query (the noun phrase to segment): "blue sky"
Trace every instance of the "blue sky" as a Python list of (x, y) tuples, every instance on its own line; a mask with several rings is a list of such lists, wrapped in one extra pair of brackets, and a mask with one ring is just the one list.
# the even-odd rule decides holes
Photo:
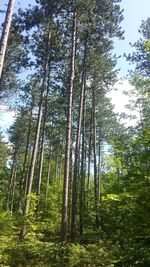
[[(118, 56), (121, 55), (121, 56), (125, 53), (127, 54), (131, 52), (131, 47), (129, 44), (130, 42), (133, 43), (139, 39), (140, 35), (138, 32), (138, 30), (140, 26), (142, 20), (146, 20), (150, 15), (150, 0), (122, 0), (120, 4), (121, 8), (124, 9), (124, 20), (121, 25), (122, 25), (122, 28), (125, 32), (125, 40), (115, 40), (114, 47), (114, 51)], [(127, 74), (127, 72), (130, 67), (128, 62), (126, 62), (125, 58), (121, 57), (122, 58), (118, 60), (117, 68), (121, 68), (119, 77), (125, 77)], [(23, 1), (16, 1), (15, 8), (15, 12), (20, 7), (24, 8), (28, 6), (29, 4), (33, 4), (36, 2), (33, 0), (25, 0)], [(6, 5), (8, 2), (8, 0), (0, 0), (0, 9), (6, 9)]]
[[(146, 20), (150, 15), (150, 0), (122, 0), (121, 4), (120, 4), (122, 9), (124, 9), (124, 20), (121, 25), (122, 25), (122, 27), (125, 32), (124, 37), (125, 35), (125, 40), (122, 41), (116, 40), (114, 45), (115, 49), (114, 50), (117, 55), (122, 55), (125, 53), (127, 54), (131, 52), (131, 47), (129, 44), (130, 42), (133, 43), (137, 41), (140, 37), (138, 30), (141, 24), (141, 20)], [(122, 58), (118, 60), (118, 65), (116, 67), (121, 68), (120, 75), (122, 77), (126, 76), (128, 71), (131, 67), (128, 62), (126, 62), (125, 58), (121, 57)]]
[[(129, 44), (130, 42), (133, 43), (137, 41), (140, 37), (138, 30), (140, 26), (142, 20), (146, 20), (150, 15), (150, 0), (123, 0), (120, 4), (122, 9), (124, 9), (124, 20), (121, 25), (122, 25), (122, 28), (125, 32), (124, 37), (126, 38), (123, 40), (115, 40), (114, 45), (114, 51), (117, 55), (117, 56), (121, 55), (121, 57), (118, 61), (117, 68), (120, 68), (119, 78), (121, 78), (125, 79), (126, 76), (128, 72), (128, 69), (132, 69), (128, 62), (127, 63), (125, 59), (123, 56), (124, 53), (128, 54), (132, 52), (131, 47)], [(7, 111), (7, 106), (4, 106), (0, 105), (0, 126), (5, 132), (7, 128), (12, 124), (13, 120), (14, 112), (2, 111), (1, 110), (2, 109), (6, 109)], [(123, 108), (123, 105), (127, 103), (122, 101), (125, 99), (120, 94), (116, 92), (112, 94), (113, 101), (112, 101), (115, 105), (116, 111), (120, 109), (121, 109), (121, 104)], [(24, 8), (28, 6), (28, 4), (34, 4), (35, 0), (26, 0), (22, 1), (22, 0), (20, 2), (16, 0), (15, 11), (20, 7)], [(5, 9), (6, 11), (6, 5), (8, 2), (8, 0), (0, 0), (0, 9)], [(120, 85), (120, 91), (122, 91), (126, 89), (129, 85), (128, 83), (124, 82)], [(0, 22), (2, 22), (3, 18), (1, 14)], [(118, 92), (119, 88), (117, 83)]]

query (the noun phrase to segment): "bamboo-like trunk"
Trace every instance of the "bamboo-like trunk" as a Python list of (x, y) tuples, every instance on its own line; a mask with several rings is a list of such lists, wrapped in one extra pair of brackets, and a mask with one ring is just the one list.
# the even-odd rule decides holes
[(5, 55), (6, 51), (7, 45), (10, 29), (12, 18), (13, 12), (15, 1), (16, 0), (9, 0), (7, 9), (4, 23), (2, 34), (0, 42), (0, 81), (1, 79), (2, 73), (4, 62)]
[(68, 192), (69, 184), (70, 164), (70, 156), (71, 142), (72, 122), (72, 118), (73, 92), (75, 73), (75, 64), (76, 44), (77, 32), (76, 17), (76, 13), (75, 11), (73, 17), (72, 36), (72, 44), (71, 61), (71, 65), (70, 88), (68, 94), (68, 102), (67, 117), (67, 121), (66, 140), (65, 154), (64, 173), (64, 179), (63, 190), (62, 209), (62, 213), (61, 232), (61, 237), (62, 241), (66, 241), (67, 237), (67, 232), (68, 212)]

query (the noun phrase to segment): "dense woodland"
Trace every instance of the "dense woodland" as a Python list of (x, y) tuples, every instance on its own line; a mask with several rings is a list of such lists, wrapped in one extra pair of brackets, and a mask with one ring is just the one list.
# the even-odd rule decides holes
[(130, 71), (128, 78), (133, 86), (133, 90), (124, 92), (131, 98), (128, 108), (132, 115), (132, 109), (139, 114), (135, 124), (129, 126), (123, 122), (125, 118), (129, 121), (133, 119), (131, 115), (123, 113), (120, 115), (115, 113), (108, 94), (118, 80), (116, 67), (117, 59), (113, 52), (113, 46), (115, 38), (124, 39), (124, 32), (120, 25), (123, 18), (123, 11), (120, 7), (120, 0), (57, 0), (37, 0), (25, 9), (20, 8), (17, 12), (13, 14), (13, 6), (15, 1), (9, 0), (8, 7), (1, 29), (0, 58), (0, 102), (16, 112), (15, 121), (8, 131), (8, 141), (0, 133), (0, 267), (27, 267), (31, 266), (48, 267), (99, 267), (103, 266), (110, 267), (150, 266), (150, 104), (150, 18), (142, 22), (139, 30), (141, 37), (133, 46), (134, 52), (125, 56), (128, 61), (135, 66), (135, 70)]

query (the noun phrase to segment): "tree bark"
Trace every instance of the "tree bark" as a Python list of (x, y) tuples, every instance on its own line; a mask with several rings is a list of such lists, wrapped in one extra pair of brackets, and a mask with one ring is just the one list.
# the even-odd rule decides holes
[(48, 167), (47, 179), (46, 184), (45, 199), (45, 210), (46, 212), (47, 202), (48, 197), (49, 185), (50, 179), (51, 165), (51, 143), (50, 145), (49, 152)]
[(6, 201), (6, 209), (8, 210), (12, 210), (13, 208), (12, 197), (14, 188), (14, 184), (15, 180), (14, 178), (16, 174), (16, 169), (18, 154), (18, 149), (16, 146), (14, 153), (13, 159), (13, 163), (11, 171), (11, 173), (9, 181), (8, 191)]
[(100, 203), (100, 183), (101, 169), (101, 131), (99, 128), (99, 137), (98, 152), (98, 189), (99, 201)]
[(29, 149), (30, 136), (31, 132), (32, 116), (33, 107), (33, 103), (32, 102), (30, 114), (29, 127), (28, 125), (27, 139), (25, 153), (23, 166), (22, 175), (20, 183), (20, 187), (19, 202), (18, 207), (19, 205), (19, 210), (21, 209), (22, 205), (22, 198), (24, 195), (25, 190), (26, 178), (27, 178), (26, 169), (27, 162)]
[(92, 144), (91, 146), (92, 138), (92, 116), (91, 114), (90, 125), (90, 130), (89, 143), (88, 158), (88, 177), (87, 186), (88, 194), (89, 196), (90, 186), (90, 176), (91, 162), (91, 156)]
[[(46, 127), (47, 111), (47, 105), (49, 89), (50, 75), (49, 75), (48, 74), (47, 90), (46, 94), (45, 103), (42, 103), (46, 105), (45, 106), (43, 120), (43, 125), (41, 135), (42, 136), (41, 141), (40, 153), (39, 166), (37, 182), (37, 186), (36, 193), (39, 197), (40, 196), (41, 186), (42, 174), (43, 166), (44, 150), (44, 145), (45, 135)], [(50, 66), (49, 68), (49, 74), (50, 74)]]
[(11, 196), (10, 209), (11, 215), (13, 213), (14, 203), (15, 190), (16, 176), (16, 170), (17, 172), (16, 167), (14, 173), (13, 178), (12, 189)]
[(94, 164), (94, 184), (95, 200), (95, 204), (96, 220), (96, 226), (98, 229), (99, 225), (99, 190), (98, 185), (97, 168), (97, 159), (96, 138), (96, 120), (95, 103), (95, 88), (93, 88), (92, 104), (93, 114), (93, 148)]
[(6, 51), (7, 45), (10, 29), (12, 18), (13, 12), (15, 1), (16, 0), (9, 0), (7, 9), (4, 23), (2, 34), (0, 42), (0, 81), (1, 79), (2, 73), (4, 62), (5, 55)]
[(80, 191), (80, 237), (82, 241), (83, 235), (83, 231), (84, 227), (83, 222), (84, 215), (85, 193), (85, 162), (86, 158), (85, 160), (86, 155), (85, 148), (85, 87), (84, 85), (84, 89), (83, 104), (83, 113), (82, 130), (82, 148), (81, 165), (81, 174)]
[[(27, 195), (31, 194), (33, 180), (35, 165), (38, 148), (39, 139), (40, 135), (40, 131), (43, 113), (43, 107), (45, 100), (45, 93), (46, 95), (45, 85), (47, 76), (48, 62), (49, 58), (48, 53), (50, 45), (51, 36), (51, 32), (50, 31), (48, 32), (47, 45), (46, 56), (44, 64), (44, 68), (43, 79), (42, 83), (40, 100), (39, 107), (37, 124), (35, 138), (34, 146), (33, 148), (31, 162), (29, 175), (28, 180), (27, 191), (26, 195), (29, 196)], [(25, 202), (25, 207), (23, 212), (25, 217), (27, 215), (29, 211), (30, 200), (27, 196)], [(24, 238), (24, 237), (26, 233), (26, 227), (24, 224), (22, 231), (21, 229), (20, 238)]]
[(75, 232), (76, 216), (76, 212), (77, 194), (77, 182), (78, 178), (79, 162), (80, 146), (81, 128), (82, 119), (83, 113), (83, 108), (85, 89), (86, 71), (86, 62), (87, 44), (87, 39), (86, 37), (84, 49), (83, 66), (82, 77), (80, 95), (79, 114), (78, 120), (77, 133), (76, 142), (75, 155), (74, 170), (73, 179), (72, 198), (72, 207), (71, 226), (71, 240), (74, 241), (75, 237)]
[(75, 11), (73, 17), (72, 36), (72, 43), (71, 62), (71, 71), (70, 84), (70, 88), (68, 94), (68, 101), (67, 120), (66, 140), (65, 156), (64, 171), (64, 181), (63, 190), (62, 209), (62, 213), (61, 232), (61, 237), (62, 241), (66, 241), (67, 239), (67, 232), (68, 212), (68, 191), (70, 168), (70, 158), (71, 142), (72, 122), (72, 108), (73, 96), (73, 92), (75, 73), (75, 66), (76, 46), (77, 29), (76, 20), (76, 13)]

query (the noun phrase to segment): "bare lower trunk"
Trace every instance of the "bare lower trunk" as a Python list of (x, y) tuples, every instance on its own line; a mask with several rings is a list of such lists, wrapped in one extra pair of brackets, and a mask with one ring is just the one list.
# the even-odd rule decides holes
[(80, 237), (82, 241), (83, 235), (83, 231), (84, 227), (83, 222), (84, 215), (85, 193), (85, 159), (86, 155), (85, 150), (85, 91), (84, 89), (84, 94), (83, 109), (83, 113), (82, 130), (82, 148), (81, 165), (81, 177), (80, 194)]
[(99, 189), (98, 185), (97, 168), (97, 161), (96, 144), (96, 123), (95, 106), (95, 89), (93, 88), (92, 104), (93, 112), (93, 148), (94, 164), (94, 184), (95, 200), (95, 204), (96, 220), (96, 225), (98, 229), (99, 226)]
[(18, 207), (19, 205), (19, 210), (21, 209), (22, 203), (22, 197), (24, 196), (25, 188), (26, 181), (25, 181), (27, 177), (26, 178), (27, 174), (26, 171), (28, 155), (29, 149), (30, 136), (31, 132), (32, 116), (32, 112), (33, 106), (31, 106), (30, 118), (29, 123), (28, 131), (27, 136), (27, 140), (25, 154), (23, 166), (22, 175), (20, 183), (20, 187), (19, 202)]
[(10, 29), (12, 18), (13, 11), (15, 2), (15, 0), (9, 0), (4, 24), (1, 38), (0, 43), (0, 81), (1, 79), (2, 73), (4, 62), (5, 55), (6, 51), (7, 45)]
[(67, 123), (66, 142), (65, 154), (64, 179), (63, 192), (62, 209), (62, 213), (61, 232), (61, 237), (62, 241), (66, 241), (67, 237), (67, 232), (68, 212), (68, 187), (69, 183), (70, 165), (70, 156), (71, 142), (72, 122), (72, 111), (73, 91), (75, 74), (75, 63), (76, 43), (76, 37), (77, 33), (76, 24), (76, 13), (74, 13), (73, 18), (72, 37), (72, 46), (71, 65), (71, 70), (70, 89), (68, 95), (68, 104), (67, 119)]
[(91, 156), (92, 144), (91, 146), (92, 138), (92, 116), (91, 114), (90, 126), (90, 130), (89, 143), (88, 158), (88, 177), (87, 186), (88, 194), (89, 196), (90, 186), (90, 177), (91, 163)]
[(45, 101), (44, 105), (45, 104), (43, 120), (43, 125), (41, 135), (42, 136), (41, 141), (40, 155), (39, 164), (39, 169), (38, 173), (37, 186), (36, 193), (39, 197), (40, 193), (41, 187), (42, 174), (43, 168), (44, 150), (44, 145), (45, 135), (46, 127), (47, 111), (47, 105), (49, 89), (50, 77), (50, 66), (49, 68), (49, 72), (47, 85), (47, 89)]
[(10, 212), (13, 213), (14, 202), (15, 190), (16, 176), (16, 167), (15, 170), (13, 177), (12, 189), (11, 198), (10, 208)]
[[(31, 193), (33, 180), (35, 165), (35, 163), (37, 155), (38, 147), (40, 132), (41, 125), (43, 112), (43, 107), (45, 100), (45, 96), (46, 92), (45, 85), (47, 76), (48, 62), (49, 58), (48, 56), (48, 52), (50, 45), (51, 33), (49, 30), (48, 35), (48, 40), (47, 46), (46, 57), (44, 67), (43, 79), (42, 84), (41, 93), (39, 107), (38, 117), (36, 130), (35, 139), (32, 155), (30, 169), (28, 180), (27, 191), (27, 196)], [(26, 197), (25, 204), (24, 212), (23, 212), (25, 217), (27, 215), (29, 211), (30, 199), (27, 197)], [(24, 237), (26, 233), (26, 226), (24, 225), (20, 235), (21, 238), (25, 238)]]
[(13, 163), (11, 171), (10, 179), (9, 180), (8, 191), (6, 201), (6, 209), (9, 210), (13, 210), (13, 202), (12, 204), (13, 200), (12, 197), (14, 189), (14, 185), (16, 172), (16, 168), (18, 155), (18, 148), (16, 148), (14, 154), (13, 159)]
[(76, 142), (75, 155), (74, 170), (73, 179), (72, 198), (72, 208), (71, 227), (71, 239), (73, 242), (75, 238), (75, 234), (76, 216), (76, 212), (77, 206), (76, 208), (77, 198), (77, 185), (79, 166), (79, 160), (80, 146), (81, 128), (82, 119), (83, 113), (83, 108), (85, 89), (86, 71), (85, 64), (86, 66), (85, 60), (86, 62), (87, 44), (87, 38), (85, 42), (84, 52), (83, 65), (82, 78), (80, 94), (79, 114), (78, 120), (77, 133)]
[(73, 173), (73, 160), (72, 156), (73, 156), (72, 150), (71, 148), (70, 159), (70, 168), (69, 183), (69, 194), (68, 192), (69, 197), (67, 198), (69, 198), (68, 203), (68, 225), (70, 229), (71, 223), (71, 211), (72, 195), (72, 189)]
[(48, 164), (48, 168), (47, 179), (46, 184), (45, 199), (45, 209), (46, 211), (48, 197), (49, 185), (50, 179), (51, 165), (51, 144), (50, 146), (49, 155)]
[(99, 201), (100, 203), (100, 183), (101, 169), (101, 132), (99, 128), (99, 137), (98, 152), (98, 187)]

